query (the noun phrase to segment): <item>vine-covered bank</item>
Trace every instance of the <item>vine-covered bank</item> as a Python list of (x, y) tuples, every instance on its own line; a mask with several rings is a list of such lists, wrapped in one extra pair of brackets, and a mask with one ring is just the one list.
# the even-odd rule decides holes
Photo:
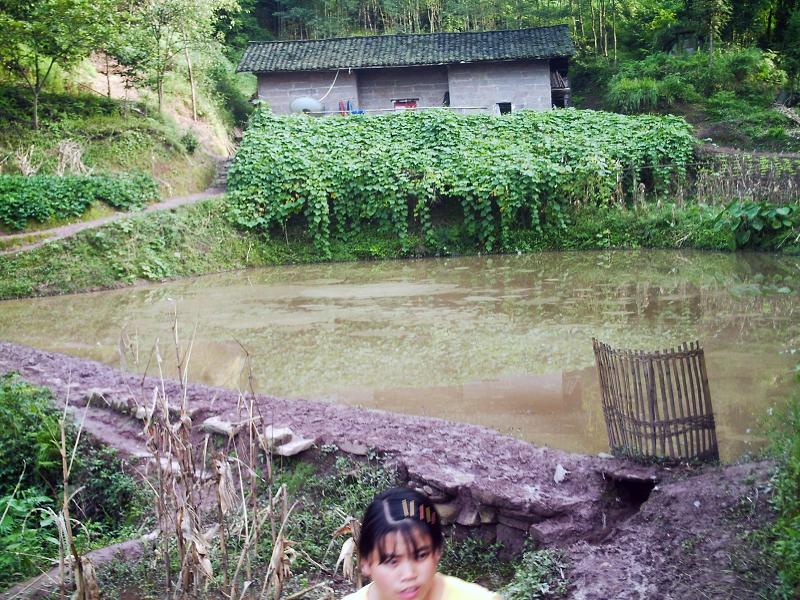
[[(342, 239), (332, 238), (327, 256), (316, 247), (310, 233), (300, 225), (289, 226), (284, 234), (270, 236), (238, 226), (231, 220), (229, 201), (222, 197), (173, 210), (133, 215), (126, 219), (27, 251), (0, 256), (0, 299), (58, 294), (126, 286), (141, 280), (153, 281), (268, 265), (309, 263), (329, 260), (344, 261), (464, 255), (483, 251), (460, 218), (434, 223), (432, 237), (411, 231), (405, 240), (391, 233), (367, 227)], [(508, 243), (515, 253), (544, 250), (587, 250), (619, 248), (691, 248), (728, 251), (738, 248), (798, 251), (797, 233), (800, 228), (800, 211), (793, 209), (789, 217), (779, 219), (772, 214), (776, 207), (768, 208), (758, 204), (739, 204), (726, 209), (701, 205), (650, 204), (629, 208), (622, 206), (567, 206), (562, 214), (566, 227), (543, 224), (541, 233), (531, 229), (511, 230)]]
[(337, 119), (310, 119), (303, 116), (278, 117), (263, 109), (253, 117), (229, 175), (233, 215), (236, 223), (248, 229), (263, 230), (284, 227), (294, 218), (301, 219), (322, 255), (329, 255), (332, 238), (343, 239), (372, 227), (394, 234), (408, 246), (410, 232), (416, 228), (430, 242), (437, 212), (459, 210), (467, 230), (486, 251), (514, 250), (510, 237), (514, 228), (541, 230), (544, 224), (564, 225), (563, 209), (576, 204), (600, 205), (616, 200), (634, 200), (646, 192), (653, 197), (665, 197), (685, 183), (695, 144), (690, 127), (681, 117), (631, 116), (591, 111), (522, 111), (505, 116), (477, 115), (465, 116), (442, 110)]

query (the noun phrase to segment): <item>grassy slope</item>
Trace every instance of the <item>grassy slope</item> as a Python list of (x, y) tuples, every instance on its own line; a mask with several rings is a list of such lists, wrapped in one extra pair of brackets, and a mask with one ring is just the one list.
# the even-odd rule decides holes
[[(93, 95), (58, 93), (43, 95), (41, 111), (42, 127), (36, 132), (29, 127), (30, 101), (24, 91), (15, 87), (1, 87), (0, 92), (0, 160), (5, 174), (19, 173), (19, 151), (30, 152), (30, 161), (37, 166), (39, 173), (54, 173), (58, 166), (59, 144), (67, 140), (77, 143), (81, 149), (81, 161), (94, 172), (121, 172), (138, 171), (152, 174), (160, 184), (163, 196), (179, 196), (208, 188), (214, 173), (214, 160), (201, 148), (192, 153), (187, 150), (186, 131), (167, 113), (161, 115), (146, 112), (146, 106), (139, 104), (131, 105)], [(104, 211), (104, 207), (96, 206), (82, 219), (95, 218)], [(70, 221), (63, 219), (32, 227), (31, 231), (47, 226), (57, 226)]]
[[(271, 236), (247, 233), (235, 227), (226, 216), (227, 206), (224, 199), (214, 199), (170, 211), (142, 214), (16, 255), (7, 255), (0, 263), (0, 299), (65, 293), (130, 285), (140, 279), (157, 280), (266, 265), (315, 262), (322, 259), (307, 236), (298, 231), (276, 232)], [(715, 230), (713, 222), (717, 210), (694, 207), (676, 211), (670, 206), (633, 211), (616, 208), (584, 208), (572, 213), (567, 229), (520, 230), (513, 235), (514, 251), (525, 252), (547, 249), (590, 249), (620, 247), (731, 249), (733, 242), (730, 232)], [(457, 222), (437, 225), (434, 244), (426, 246), (420, 236), (412, 235), (410, 247), (403, 248), (397, 236), (370, 231), (332, 242), (332, 261), (479, 253), (482, 248), (466, 234)]]

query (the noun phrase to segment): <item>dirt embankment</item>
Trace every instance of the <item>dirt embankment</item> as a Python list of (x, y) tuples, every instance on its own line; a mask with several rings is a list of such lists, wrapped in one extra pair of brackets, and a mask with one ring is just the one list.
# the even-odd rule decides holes
[[(309, 401), (294, 401), (262, 395), (256, 398), (257, 410), (265, 423), (289, 427), (302, 436), (360, 455), (371, 449), (391, 455), (402, 475), (431, 494), (447, 520), (502, 541), (516, 549), (528, 535), (541, 545), (564, 548), (572, 566), (569, 597), (585, 599), (628, 598), (752, 598), (766, 575), (758, 572), (758, 556), (741, 544), (743, 530), (756, 528), (766, 516), (764, 496), (771, 467), (767, 462), (695, 471), (646, 468), (615, 459), (577, 455), (539, 447), (476, 426)], [(146, 454), (139, 422), (118, 408), (149, 405), (161, 380), (123, 372), (98, 363), (0, 342), (0, 373), (17, 370), (27, 382), (49, 387), (62, 404), (68, 397), (72, 406), (85, 407), (87, 398), (94, 398), (86, 413), (85, 429), (96, 438), (132, 457)], [(238, 392), (192, 384), (185, 390), (196, 424), (214, 415), (234, 422), (240, 420)], [(181, 392), (178, 382), (164, 381), (165, 392), (177, 402)], [(559, 484), (553, 477), (559, 464), (568, 474)]]

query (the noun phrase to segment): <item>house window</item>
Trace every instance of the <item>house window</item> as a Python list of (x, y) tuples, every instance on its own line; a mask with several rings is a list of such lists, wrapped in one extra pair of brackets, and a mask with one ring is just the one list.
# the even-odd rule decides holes
[(402, 110), (415, 109), (417, 106), (418, 98), (406, 98), (402, 99), (392, 99), (393, 105), (395, 110)]
[(512, 109), (512, 104), (509, 102), (500, 102), (498, 103), (497, 103), (499, 110), (500, 114), (506, 114), (511, 113)]

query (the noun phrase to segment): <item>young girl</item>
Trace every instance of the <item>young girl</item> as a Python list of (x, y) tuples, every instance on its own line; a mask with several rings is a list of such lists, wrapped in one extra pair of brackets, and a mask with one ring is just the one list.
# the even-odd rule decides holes
[(433, 505), (425, 496), (410, 489), (395, 488), (376, 496), (365, 512), (360, 535), (359, 548), (362, 573), (371, 579), (371, 583), (353, 594), (347, 596), (342, 600), (500, 600), (499, 596), (478, 585), (465, 582), (459, 579), (439, 574), (437, 568), (442, 553), (443, 541), (440, 519)]

